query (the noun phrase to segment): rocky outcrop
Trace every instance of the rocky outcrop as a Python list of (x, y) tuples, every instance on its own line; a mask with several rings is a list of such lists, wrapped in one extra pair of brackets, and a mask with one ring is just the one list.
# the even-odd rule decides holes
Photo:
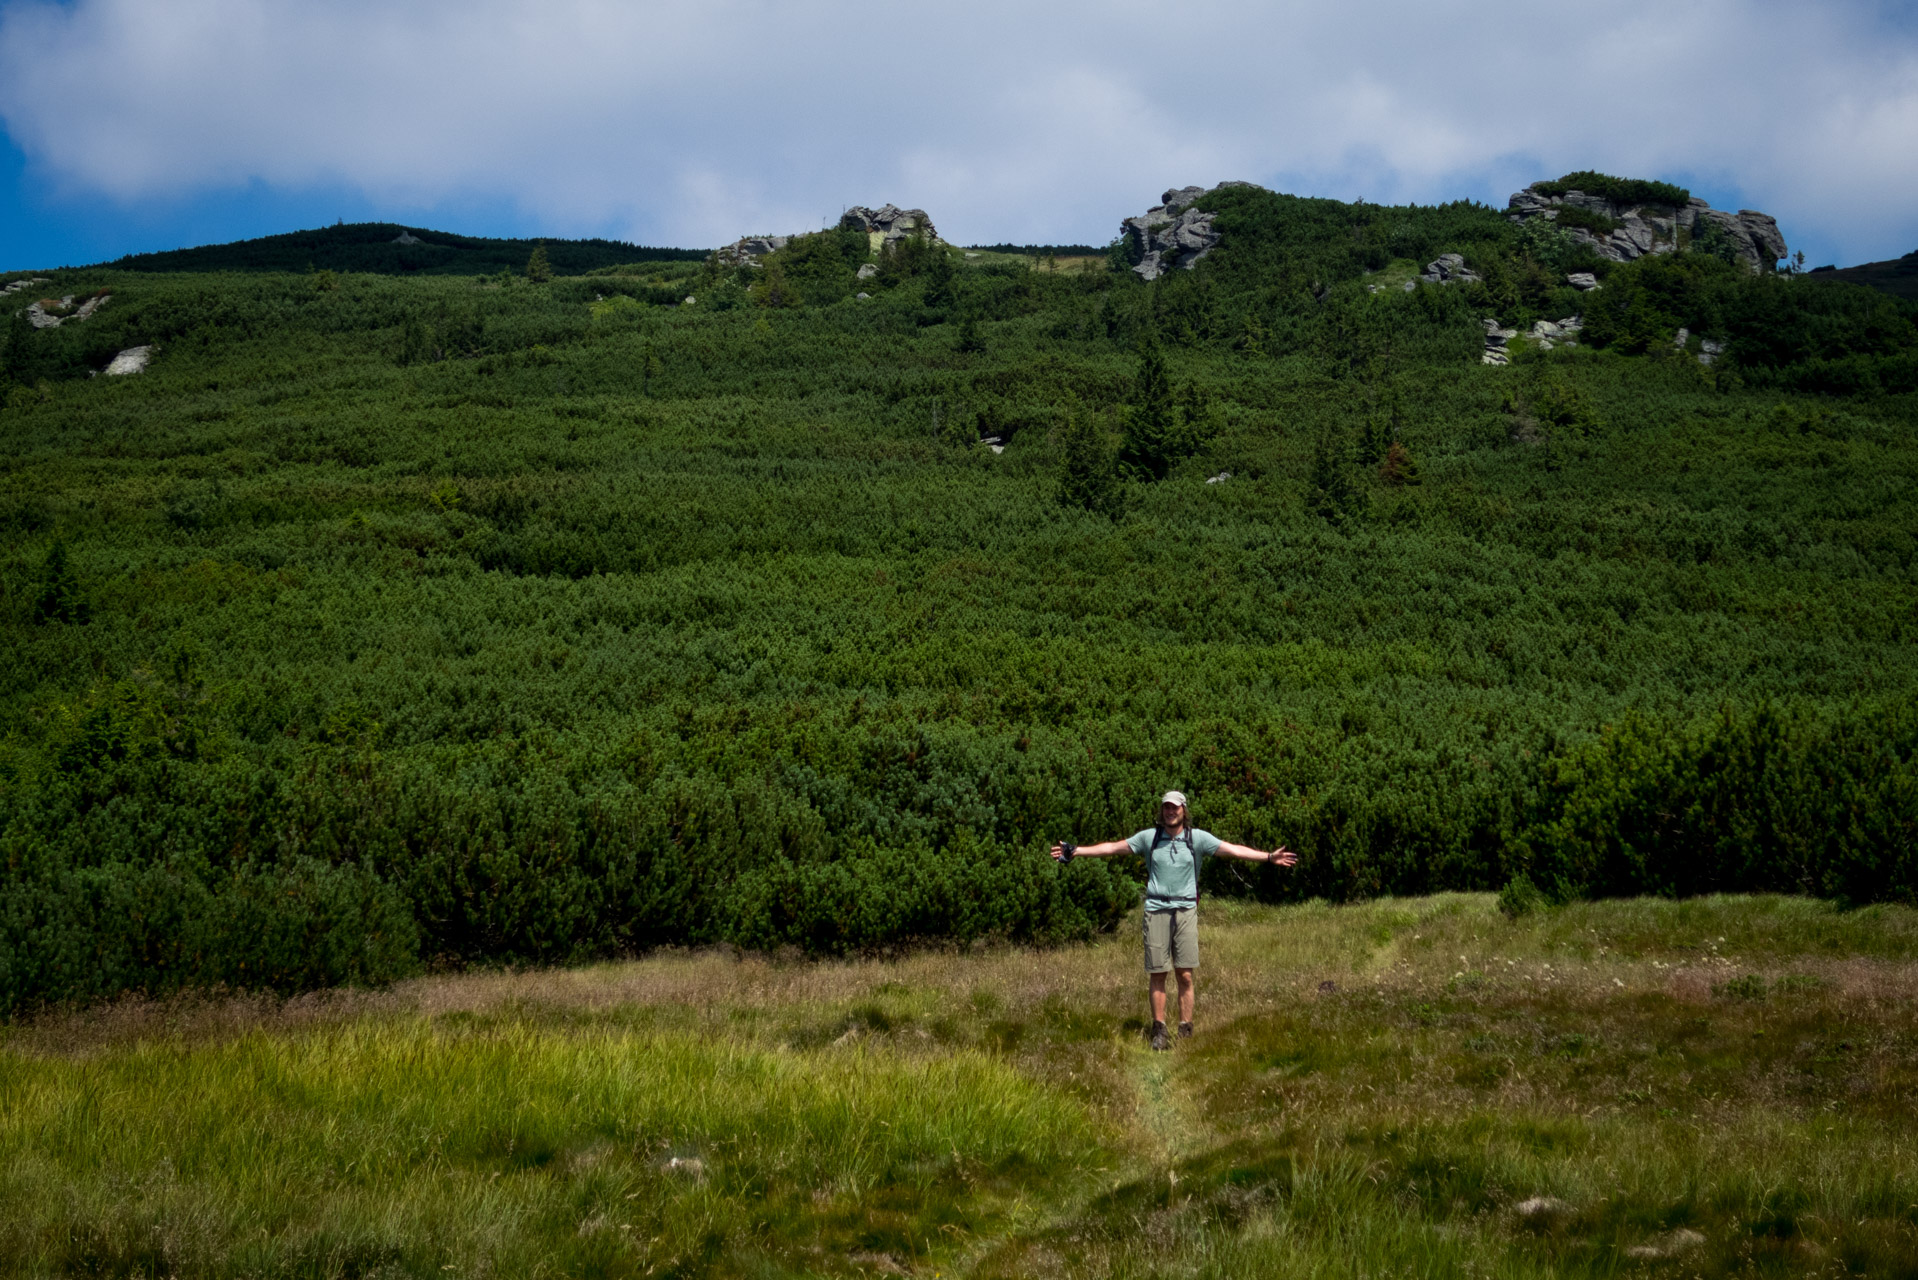
[(1421, 282), (1439, 284), (1462, 283), (1481, 280), (1481, 276), (1467, 268), (1462, 254), (1446, 253), (1427, 265), (1426, 270), (1418, 278)]
[(785, 247), (791, 237), (769, 235), (765, 236), (746, 236), (717, 250), (716, 256), (721, 265), (734, 266), (740, 265), (757, 266), (756, 260)]
[(1736, 261), (1755, 273), (1770, 271), (1789, 251), (1773, 217), (1754, 210), (1742, 210), (1735, 214), (1718, 210), (1694, 196), (1684, 206), (1623, 202), (1573, 189), (1551, 196), (1537, 188), (1552, 184), (1538, 183), (1510, 197), (1507, 214), (1520, 224), (1539, 218), (1558, 224), (1575, 242), (1591, 247), (1599, 256), (1619, 263), (1714, 242), (1725, 244)]
[(1501, 328), (1496, 319), (1488, 318), (1484, 320), (1485, 342), (1482, 363), (1501, 366), (1509, 363), (1509, 355), (1505, 348), (1508, 341), (1518, 336), (1518, 330)]
[[(1524, 336), (1526, 340), (1541, 350), (1549, 350), (1559, 345), (1575, 345), (1583, 327), (1581, 316), (1571, 316), (1555, 322), (1543, 320), (1535, 321), (1533, 327)], [(1496, 319), (1483, 320), (1486, 341), (1481, 363), (1502, 366), (1509, 363), (1510, 354), (1506, 346), (1511, 340), (1520, 337), (1518, 329), (1501, 328)]]
[(84, 321), (108, 301), (110, 295), (103, 292), (91, 296), (76, 307), (74, 295), (68, 295), (58, 300), (42, 299), (31, 303), (26, 309), (26, 318), (36, 330), (56, 327), (69, 320)]
[(1233, 181), (1208, 188), (1194, 186), (1164, 191), (1161, 205), (1150, 209), (1142, 216), (1125, 219), (1120, 228), (1130, 257), (1137, 261), (1131, 270), (1148, 282), (1174, 267), (1190, 270), (1219, 243), (1220, 236), (1213, 226), (1214, 215), (1191, 207), (1203, 196), (1219, 189), (1256, 186), (1250, 183)]
[(860, 206), (851, 207), (842, 216), (840, 228), (860, 230), (881, 238), (873, 244), (875, 249), (910, 235), (922, 235), (935, 242), (939, 240), (935, 227), (923, 209), (901, 209), (889, 203), (876, 210)]
[[(940, 239), (928, 214), (923, 209), (902, 209), (889, 203), (877, 209), (854, 205), (841, 216), (840, 228), (862, 231), (870, 235), (872, 251), (877, 252), (893, 242), (911, 235), (923, 235), (936, 243)], [(757, 260), (786, 247), (793, 237), (784, 235), (756, 235), (744, 237), (715, 251), (718, 261), (725, 266), (758, 266)], [(873, 266), (871, 271), (862, 270), (861, 279), (869, 278), (878, 269)]]
[(44, 278), (25, 278), (15, 280), (0, 288), (0, 297), (4, 297), (50, 282)]

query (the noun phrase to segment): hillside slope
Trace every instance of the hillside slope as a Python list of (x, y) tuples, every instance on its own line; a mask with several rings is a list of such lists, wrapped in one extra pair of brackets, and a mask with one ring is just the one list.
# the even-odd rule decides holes
[(126, 256), (106, 266), (119, 270), (147, 272), (294, 272), (314, 269), (385, 274), (480, 275), (523, 270), (535, 246), (544, 245), (555, 272), (572, 275), (625, 263), (701, 260), (707, 251), (645, 247), (605, 239), (502, 239), (475, 237), (387, 223), (355, 223), (193, 248)]
[(1845, 268), (1820, 268), (1814, 270), (1813, 275), (1873, 288), (1909, 303), (1918, 303), (1918, 250), (1897, 259), (1863, 264)]
[[(1152, 795), (1178, 785), (1211, 830), (1304, 853), (1296, 873), (1215, 867), (1208, 892), (1346, 898), (1530, 882), (1551, 897), (1773, 889), (1859, 901), (1912, 896), (1918, 862), (1918, 329), (1897, 301), (1842, 281), (1759, 275), (1709, 252), (1597, 261), (1587, 245), (1476, 205), (1384, 208), (1232, 188), (1203, 197), (1220, 242), (1193, 270), (1053, 272), (904, 239), (879, 258), (856, 231), (800, 236), (751, 265), (660, 261), (587, 277), (68, 271), (19, 292), (69, 317), (44, 330), (11, 316), (0, 356), (0, 1008), (215, 982), (292, 989), (466, 963), (557, 962), (684, 943), (844, 952), (997, 936), (1048, 944), (1110, 930), (1137, 899), (1125, 867), (1048, 861), (1047, 843), (1137, 830)], [(109, 360), (142, 345), (147, 372), (106, 377)]]

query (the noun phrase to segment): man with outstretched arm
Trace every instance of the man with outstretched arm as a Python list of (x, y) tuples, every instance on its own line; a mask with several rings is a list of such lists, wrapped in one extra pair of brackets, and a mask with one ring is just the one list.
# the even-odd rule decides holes
[(1132, 852), (1146, 859), (1147, 871), (1143, 926), (1145, 967), (1149, 978), (1152, 1048), (1159, 1051), (1171, 1047), (1165, 1026), (1167, 971), (1176, 971), (1179, 991), (1179, 1037), (1191, 1037), (1194, 1011), (1194, 974), (1199, 962), (1196, 912), (1199, 874), (1204, 859), (1214, 854), (1289, 867), (1296, 864), (1298, 855), (1282, 846), (1268, 852), (1220, 840), (1209, 832), (1188, 827), (1185, 795), (1176, 790), (1166, 792), (1161, 801), (1157, 826), (1138, 832), (1128, 839), (1083, 846), (1061, 843), (1051, 848), (1052, 857), (1063, 862), (1075, 857), (1102, 857)]

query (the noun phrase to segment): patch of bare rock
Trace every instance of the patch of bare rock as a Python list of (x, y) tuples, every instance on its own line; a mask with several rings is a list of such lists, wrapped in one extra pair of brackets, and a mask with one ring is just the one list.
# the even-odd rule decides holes
[(26, 318), (35, 329), (54, 328), (69, 320), (84, 321), (108, 301), (109, 295), (101, 292), (88, 298), (76, 305), (74, 295), (67, 295), (56, 301), (52, 299), (41, 299), (29, 304), (26, 310)]
[(154, 348), (150, 345), (142, 345), (120, 351), (104, 370), (105, 376), (123, 376), (137, 374), (143, 372), (149, 364)]

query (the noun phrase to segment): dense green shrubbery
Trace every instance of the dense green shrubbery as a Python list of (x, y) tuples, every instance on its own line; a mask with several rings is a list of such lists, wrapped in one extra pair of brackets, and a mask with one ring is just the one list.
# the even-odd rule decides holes
[(1607, 730), (1599, 741), (1551, 765), (1540, 801), (1541, 816), (1519, 870), (1562, 897), (1649, 894), (1688, 896), (1711, 892), (1788, 892), (1863, 902), (1913, 899), (1918, 879), (1918, 705), (1909, 703), (1821, 723), (1764, 708), (1743, 717), (1726, 713), (1711, 725), (1685, 733), (1635, 717)]
[[(1879, 292), (1832, 282), (1754, 274), (1707, 254), (1651, 256), (1609, 271), (1604, 288), (1583, 300), (1586, 342), (1632, 355), (1670, 344), (1678, 328), (1723, 336), (1730, 342), (1729, 358), (1750, 375), (1770, 380), (1808, 366), (1827, 368), (1835, 361), (1854, 361), (1869, 369), (1892, 369), (1890, 391), (1906, 390), (1899, 373), (1918, 355), (1918, 333), (1908, 308)], [(1848, 387), (1833, 387), (1842, 393), (1870, 389), (1876, 378)]]
[(1592, 171), (1577, 171), (1555, 180), (1533, 184), (1533, 189), (1547, 196), (1562, 196), (1574, 190), (1625, 205), (1658, 205), (1680, 209), (1692, 198), (1688, 190), (1673, 184), (1649, 180), (1621, 178)]
[[(1136, 830), (1160, 789), (1181, 784), (1222, 835), (1304, 851), (1296, 873), (1217, 865), (1208, 889), (1273, 897), (1500, 887), (1521, 873), (1554, 895), (1782, 887), (1865, 901), (1912, 893), (1914, 330), (1896, 305), (1844, 284), (1750, 277), (1700, 255), (1607, 266), (1604, 290), (1579, 296), (1558, 275), (1565, 250), (1476, 205), (1396, 210), (1230, 189), (1211, 195), (1228, 241), (1199, 267), (1144, 287), (1129, 275), (976, 268), (914, 240), (857, 283), (863, 237), (809, 235), (757, 269), (665, 261), (552, 280), (62, 272), (51, 291), (115, 291), (89, 321), (6, 337), (0, 492), (0, 1007), (213, 982), (286, 988), (388, 977), (422, 965), (567, 960), (676, 942), (838, 951), (991, 936), (1051, 942), (1111, 927), (1137, 892), (1119, 864), (1050, 865), (1045, 845)], [(1558, 318), (1584, 307), (1589, 344), (1482, 366), (1483, 319)], [(1483, 284), (1372, 291), (1365, 275), (1464, 251)], [(86, 378), (136, 342), (160, 348), (140, 378)], [(1732, 344), (1710, 368), (1672, 350), (1679, 326)]]
[(1599, 235), (1608, 235), (1618, 229), (1621, 224), (1608, 216), (1577, 206), (1567, 205), (1558, 209), (1555, 219), (1558, 226), (1580, 228)]

